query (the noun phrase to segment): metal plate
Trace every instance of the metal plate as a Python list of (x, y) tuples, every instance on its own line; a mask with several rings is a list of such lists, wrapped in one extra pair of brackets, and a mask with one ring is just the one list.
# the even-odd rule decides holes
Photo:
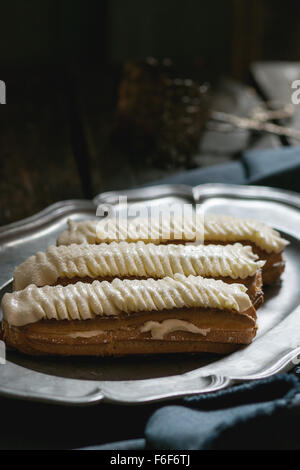
[(201, 204), (206, 212), (225, 213), (243, 217), (253, 217), (274, 226), (291, 242), (286, 251), (286, 269), (280, 285), (265, 288), (265, 303), (258, 313), (258, 335), (251, 345), (227, 357), (200, 354), (190, 355), (179, 354), (148, 357), (100, 358), (33, 358), (14, 352), (8, 352), (6, 364), (0, 366), (0, 394), (13, 397), (75, 405), (96, 403), (103, 400), (127, 403), (140, 403), (197, 393), (202, 393), (220, 389), (236, 383), (268, 376), (290, 368), (298, 362), (297, 357), (300, 351), (300, 292), (298, 287), (300, 282), (300, 198), (297, 194), (268, 188), (210, 184), (192, 188), (182, 185), (160, 186), (99, 195), (92, 201), (66, 201), (51, 206), (34, 217), (0, 228), (0, 296), (11, 289), (11, 280), (14, 267), (36, 251), (46, 249), (48, 245), (54, 244), (58, 234), (65, 229), (66, 219), (83, 220), (95, 217), (97, 203), (118, 204), (119, 195), (127, 196), (129, 203), (139, 203), (145, 206), (179, 203)]

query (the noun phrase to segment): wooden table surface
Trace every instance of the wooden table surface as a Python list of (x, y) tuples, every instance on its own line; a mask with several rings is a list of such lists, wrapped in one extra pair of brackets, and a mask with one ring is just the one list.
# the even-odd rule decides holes
[[(52, 76), (41, 71), (27, 75), (20, 80), (4, 77), (7, 87), (7, 105), (0, 107), (0, 226), (29, 216), (57, 201), (74, 198), (89, 198), (103, 191), (129, 188), (164, 177), (183, 168), (167, 170), (146, 166), (142, 159), (139, 165), (132, 162), (129, 156), (113, 148), (110, 142), (110, 137), (118, 91), (118, 73), (91, 73), (71, 74), (67, 76)], [(221, 163), (238, 158), (243, 150), (254, 147), (277, 147), (283, 144), (276, 136), (258, 135), (245, 131), (222, 133), (207, 129), (202, 139), (199, 154), (195, 156), (194, 165), (199, 167)], [(225, 79), (214, 89), (213, 108), (246, 116), (252, 108), (264, 102), (255, 89)], [(279, 71), (275, 77), (280, 98), (283, 94), (278, 87), (281, 77)], [(284, 73), (282, 73), (282, 88), (286, 87)]]

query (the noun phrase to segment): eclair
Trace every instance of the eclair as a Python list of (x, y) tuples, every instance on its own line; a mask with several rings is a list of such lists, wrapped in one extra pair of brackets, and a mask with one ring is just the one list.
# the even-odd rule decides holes
[(250, 246), (244, 246), (238, 243), (231, 245), (178, 245), (168, 244), (162, 245), (148, 244), (141, 241), (135, 243), (120, 242), (104, 243), (96, 245), (86, 244), (49, 247), (46, 252), (39, 252), (29, 258), (14, 270), (14, 290), (22, 290), (32, 283), (39, 287), (59, 284), (64, 285), (80, 281), (85, 282), (92, 282), (96, 280), (104, 280), (111, 281), (115, 278), (124, 279), (139, 279), (172, 277), (177, 273), (187, 276), (191, 275), (219, 279), (229, 283), (243, 283), (247, 287), (249, 295), (256, 309), (262, 304), (263, 300), (261, 268), (265, 265), (264, 261), (258, 260), (258, 256), (254, 254)]
[(262, 223), (253, 219), (241, 219), (236, 217), (223, 215), (209, 215), (204, 217), (193, 216), (183, 222), (181, 217), (175, 217), (170, 220), (152, 219), (143, 219), (137, 218), (132, 220), (118, 219), (104, 219), (79, 222), (68, 220), (68, 229), (61, 234), (57, 241), (58, 245), (80, 244), (84, 243), (93, 244), (117, 242), (123, 241), (134, 242), (141, 240), (145, 243), (163, 244), (174, 243), (184, 244), (201, 240), (206, 244), (230, 244), (238, 242), (244, 245), (249, 245), (261, 260), (266, 260), (263, 269), (263, 283), (270, 284), (276, 282), (284, 270), (285, 264), (283, 257), (283, 250), (288, 243), (277, 231)]
[(31, 285), (22, 290), (4, 294), (2, 301), (3, 320), (2, 324), (4, 340), (8, 346), (31, 355), (93, 355), (97, 356), (186, 352), (200, 352), (229, 353), (251, 342), (257, 333), (256, 312), (246, 291), (246, 287), (241, 284), (228, 284), (223, 281), (179, 274), (161, 279), (131, 280), (95, 281), (91, 283), (78, 282), (74, 284), (39, 287)]

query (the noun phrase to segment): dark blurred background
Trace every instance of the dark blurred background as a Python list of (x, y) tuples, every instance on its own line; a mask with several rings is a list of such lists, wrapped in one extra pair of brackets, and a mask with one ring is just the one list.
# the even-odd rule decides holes
[(299, 23), (300, 19), (300, 4), (296, 1), (283, 2), (282, 0), (187, 0), (183, 1), (165, 0), (42, 0), (1, 0), (1, 33), (0, 52), (2, 72), (31, 70), (35, 68), (48, 68), (52, 72), (61, 67), (93, 65), (97, 67), (118, 66), (125, 60), (143, 58), (150, 55), (158, 58), (171, 57), (180, 67), (189, 70), (194, 63), (204, 68), (208, 77), (214, 79), (221, 74), (227, 74), (239, 79), (247, 79), (250, 62), (261, 60), (298, 60), (300, 52)]
[[(139, 164), (124, 152), (111, 145), (111, 134), (124, 62), (140, 60), (150, 56), (160, 59), (171, 58), (179, 75), (201, 82), (210, 81), (215, 101), (223, 109), (238, 113), (261, 102), (264, 95), (251, 74), (251, 64), (266, 61), (300, 61), (300, 2), (276, 0), (187, 0), (183, 1), (167, 0), (2, 0), (0, 6), (0, 79), (7, 83), (7, 104), (0, 109), (0, 223), (4, 224), (30, 215), (58, 200), (77, 197), (85, 199), (105, 190), (125, 188), (145, 183), (175, 171), (179, 168), (162, 169), (145, 164), (142, 154)], [(222, 137), (220, 142), (205, 135), (197, 157), (193, 162), (194, 167), (213, 164), (238, 157), (239, 153), (251, 144), (253, 136), (239, 132), (230, 142)], [(270, 137), (263, 145), (274, 146), (283, 143)]]

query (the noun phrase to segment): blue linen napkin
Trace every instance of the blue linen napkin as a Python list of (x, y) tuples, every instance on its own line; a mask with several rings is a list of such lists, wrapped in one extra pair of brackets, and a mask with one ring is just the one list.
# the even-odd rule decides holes
[(210, 394), (198, 395), (183, 399), (179, 405), (174, 406), (163, 406), (155, 411), (148, 421), (145, 430), (145, 437), (131, 440), (84, 448), (84, 450), (145, 450), (149, 449), (162, 450), (259, 449), (300, 449), (298, 429), (300, 414), (300, 383), (295, 372), (291, 374), (277, 375), (267, 379), (251, 382)]
[[(293, 400), (300, 392), (300, 385), (298, 379), (292, 375), (286, 374), (275, 376), (269, 379), (248, 383), (208, 395), (197, 396), (184, 400), (185, 406), (166, 406), (155, 412), (147, 423), (145, 434), (148, 447), (155, 449), (185, 450), (254, 448), (274, 446), (276, 440), (272, 426), (276, 420), (269, 420), (270, 417), (278, 416), (280, 411), (292, 406)], [(283, 431), (288, 435), (289, 429)], [(283, 437), (279, 436), (281, 441), (282, 446)], [(295, 442), (299, 444), (298, 437)], [(250, 432), (250, 426), (254, 432)], [(271, 442), (267, 439), (271, 436)]]
[(278, 149), (256, 150), (246, 151), (240, 160), (218, 165), (181, 172), (171, 176), (148, 184), (185, 184), (193, 186), (206, 183), (243, 184), (265, 185), (296, 191), (300, 191), (300, 147), (282, 147)]
[[(199, 395), (181, 400), (177, 406), (162, 406), (155, 411), (146, 424), (144, 436), (138, 439), (90, 447), (85, 449), (119, 450), (166, 449), (170, 450), (217, 449), (300, 449), (300, 442), (298, 430), (300, 415), (300, 383), (298, 379), (300, 372), (299, 368), (288, 374), (277, 375), (268, 379), (247, 383), (211, 394)], [(268, 185), (295, 191), (300, 191), (300, 147), (287, 147), (274, 150), (255, 150), (245, 152), (241, 160), (201, 169), (192, 170), (169, 177), (151, 184), (185, 184), (193, 186), (205, 183), (217, 183)]]

